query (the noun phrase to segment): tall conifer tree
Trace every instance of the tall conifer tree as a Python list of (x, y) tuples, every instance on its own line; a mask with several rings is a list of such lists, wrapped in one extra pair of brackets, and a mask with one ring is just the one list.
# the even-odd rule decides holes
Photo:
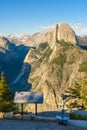
[(8, 112), (13, 111), (14, 107), (13, 98), (13, 94), (9, 87), (9, 85), (6, 79), (5, 73), (3, 71), (1, 75), (0, 86), (0, 111), (3, 112)]
[(67, 95), (68, 93), (68, 97), (66, 101), (67, 103), (68, 101), (68, 107), (77, 108), (78, 109), (87, 110), (87, 79), (85, 79), (79, 82), (80, 83), (75, 83), (74, 86), (68, 88), (68, 90), (66, 90)]

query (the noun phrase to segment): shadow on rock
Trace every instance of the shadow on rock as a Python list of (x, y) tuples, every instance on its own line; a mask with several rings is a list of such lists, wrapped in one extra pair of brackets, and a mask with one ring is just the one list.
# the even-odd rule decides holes
[(13, 92), (14, 92), (18, 91), (16, 92), (26, 91), (30, 91), (32, 87), (33, 86), (29, 83), (28, 82), (29, 75), (31, 71), (31, 67), (30, 64), (26, 63), (24, 63), (20, 72), (16, 79), (15, 78), (14, 82), (11, 83), (10, 87)]

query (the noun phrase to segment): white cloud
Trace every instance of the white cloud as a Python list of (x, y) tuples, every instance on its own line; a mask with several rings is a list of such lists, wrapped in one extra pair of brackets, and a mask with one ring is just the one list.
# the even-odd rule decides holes
[(73, 28), (77, 35), (81, 35), (86, 34), (87, 36), (87, 27), (85, 27), (83, 23), (78, 23), (75, 25), (71, 25), (72, 29)]
[(78, 22), (77, 25), (79, 26), (83, 26), (84, 24), (80, 22)]
[(50, 26), (40, 25), (42, 26), (39, 26), (37, 27), (44, 30), (45, 29), (51, 28), (54, 28), (54, 25)]

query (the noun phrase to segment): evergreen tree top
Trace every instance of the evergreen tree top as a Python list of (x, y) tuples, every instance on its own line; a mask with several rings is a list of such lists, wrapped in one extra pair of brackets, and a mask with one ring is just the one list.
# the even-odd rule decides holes
[(1, 73), (1, 81), (7, 83), (7, 81), (4, 71)]

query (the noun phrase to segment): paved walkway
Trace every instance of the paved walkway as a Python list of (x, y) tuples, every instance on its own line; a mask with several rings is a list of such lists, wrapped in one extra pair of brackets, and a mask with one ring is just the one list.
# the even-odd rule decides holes
[[(75, 121), (76, 120), (72, 121), (72, 119), (69, 124), (67, 126), (59, 125), (58, 122), (54, 122), (44, 121), (33, 121), (35, 120), (31, 121), (19, 120), (11, 120), (3, 119), (5, 120), (0, 120), (0, 130), (87, 130), (87, 127), (85, 129), (83, 126), (86, 125), (87, 126), (87, 121), (86, 122), (82, 121), (84, 122), (78, 121), (79, 122)], [(82, 127), (80, 125), (79, 127), (80, 124), (84, 124)], [(77, 127), (76, 125), (78, 122), (78, 125)]]
[(87, 130), (87, 121), (85, 120), (69, 120), (69, 124), (71, 124), (77, 126), (85, 127), (86, 129)]

